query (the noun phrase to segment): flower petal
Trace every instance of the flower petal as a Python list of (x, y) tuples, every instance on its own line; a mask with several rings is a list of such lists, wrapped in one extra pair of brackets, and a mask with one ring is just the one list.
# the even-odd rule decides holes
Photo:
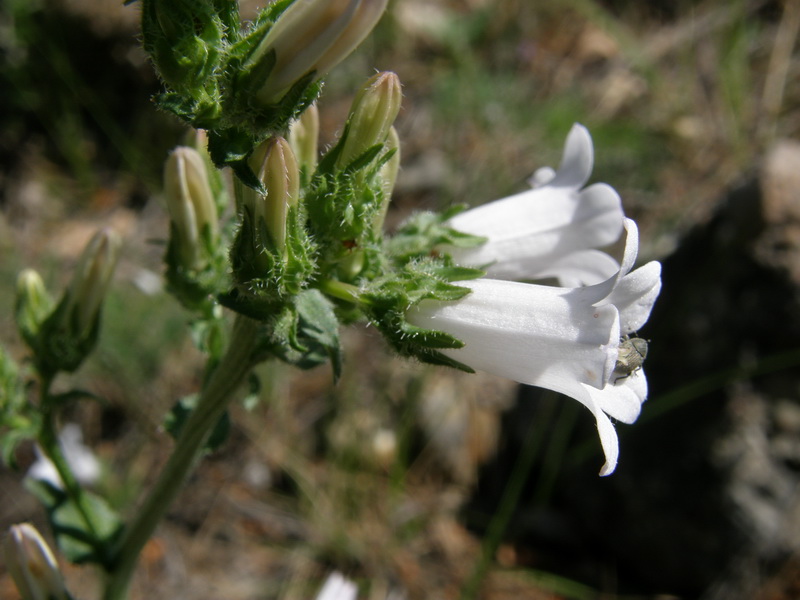
[(599, 409), (596, 413), (593, 409), (596, 418), (597, 428), (605, 458), (605, 462), (599, 473), (600, 476), (607, 476), (613, 473), (617, 465), (619, 454), (619, 443), (617, 434), (614, 426), (606, 415)]
[(643, 369), (639, 369), (625, 377), (618, 378), (615, 382), (607, 384), (601, 391), (587, 386), (587, 391), (604, 412), (613, 418), (627, 424), (635, 422), (641, 411), (642, 403), (646, 400), (648, 391), (647, 381)]
[(448, 222), (449, 226), (460, 231), (489, 238), (486, 243), (476, 248), (457, 248), (445, 246), (441, 250), (450, 254), (458, 264), (485, 266), (490, 277), (501, 279), (540, 279), (544, 270), (564, 256), (574, 252), (608, 245), (618, 239), (623, 227), (623, 215), (620, 198), (614, 190), (605, 184), (595, 184), (579, 194), (565, 188), (542, 187), (484, 205), (455, 216)]
[(599, 300), (597, 305), (603, 305), (611, 302), (610, 296), (620, 282), (631, 270), (638, 254), (638, 228), (632, 219), (626, 218), (623, 221), (623, 225), (626, 231), (626, 237), (622, 260), (618, 272), (607, 280), (593, 286), (597, 291)]
[[(475, 266), (485, 269), (490, 277), (498, 279), (534, 280), (553, 275), (552, 265), (573, 253), (607, 246), (619, 238), (624, 221), (621, 199), (615, 190), (606, 184), (596, 184), (580, 190), (590, 176), (593, 163), (593, 149), (590, 135), (583, 126), (575, 124), (568, 135), (560, 168), (557, 172), (547, 168), (539, 169), (533, 176), (533, 189), (489, 203), (456, 215), (447, 222), (448, 227), (488, 239), (478, 248), (457, 248), (443, 245), (439, 250), (449, 254), (457, 264)], [(638, 240), (633, 232), (630, 244), (635, 246)], [(602, 279), (592, 278), (590, 283), (596, 283)]]
[(606, 415), (628, 424), (633, 423), (638, 417), (641, 411), (641, 406), (647, 396), (647, 383), (644, 371), (640, 370), (623, 379), (618, 379), (615, 384), (610, 383), (601, 390), (588, 386), (582, 386), (584, 392), (583, 397), (576, 398), (589, 408), (595, 416), (602, 447), (605, 455), (606, 461), (600, 472), (601, 476), (609, 475), (615, 470), (619, 453), (619, 445), (618, 438), (614, 425)]
[[(579, 401), (591, 411), (595, 418), (601, 444), (605, 457), (605, 462), (600, 471), (600, 476), (610, 475), (615, 469), (618, 461), (619, 451), (619, 442), (615, 427), (608, 416), (601, 407), (598, 396), (603, 396), (607, 390), (597, 390), (589, 386), (582, 385), (577, 393), (561, 392)], [(590, 389), (597, 393), (590, 393)]]
[(557, 278), (560, 286), (565, 287), (573, 287), (590, 286), (606, 280), (617, 273), (620, 267), (618, 262), (609, 255), (598, 250), (585, 250), (572, 253), (556, 259), (538, 273), (538, 278), (545, 278), (550, 277)]
[(475, 369), (489, 372), (520, 382), (559, 391), (572, 390), (581, 383), (602, 388), (614, 369), (619, 341), (618, 311), (611, 305), (595, 308), (593, 288), (562, 288), (496, 280), (481, 279), (457, 283), (471, 289), (473, 293), (455, 302), (424, 301), (407, 312), (408, 321), (417, 326), (447, 332), (466, 343), (463, 348), (441, 351), (446, 355)]
[(560, 166), (553, 179), (548, 182), (549, 186), (579, 188), (585, 184), (591, 174), (593, 166), (593, 149), (591, 137), (587, 129), (576, 122), (571, 129), (567, 138)]
[(621, 279), (609, 296), (608, 300), (617, 307), (620, 312), (620, 320), (621, 334), (626, 335), (636, 331), (642, 327), (649, 317), (656, 299), (661, 289), (661, 266), (659, 262), (652, 261), (630, 273), (625, 277)]

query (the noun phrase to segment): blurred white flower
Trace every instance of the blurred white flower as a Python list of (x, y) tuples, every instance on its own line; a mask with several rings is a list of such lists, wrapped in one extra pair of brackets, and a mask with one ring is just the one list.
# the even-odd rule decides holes
[(332, 572), (326, 580), (323, 586), (317, 595), (315, 600), (356, 600), (357, 596), (357, 587), (355, 583), (347, 579), (340, 572)]
[[(99, 479), (101, 472), (101, 464), (90, 448), (84, 445), (81, 429), (77, 424), (71, 423), (64, 426), (58, 436), (62, 452), (76, 479), (83, 485), (91, 485)], [(26, 476), (36, 480), (47, 482), (55, 487), (63, 489), (63, 483), (54, 464), (43, 453), (37, 445), (35, 451), (37, 455), (37, 459), (27, 471)]]
[(646, 380), (641, 369), (623, 377), (615, 369), (621, 338), (639, 329), (646, 321), (661, 287), (660, 264), (653, 261), (631, 273), (638, 249), (638, 231), (633, 220), (625, 219), (624, 224), (627, 233), (624, 257), (616, 273), (604, 281), (585, 287), (555, 287), (491, 279), (457, 282), (473, 292), (455, 302), (425, 300), (408, 311), (407, 318), (414, 325), (451, 334), (465, 343), (463, 348), (441, 351), (446, 355), (472, 368), (500, 375), (522, 383), (550, 389), (574, 398), (589, 408), (595, 416), (606, 460), (600, 474), (608, 475), (615, 469), (619, 452), (617, 435), (609, 416), (629, 424), (636, 419), (647, 394)]
[(486, 268), (488, 277), (497, 279), (526, 280), (557, 278), (560, 285), (574, 287), (598, 283), (612, 276), (619, 268), (619, 264), (609, 255), (597, 249), (615, 242), (621, 234), (624, 215), (619, 194), (607, 184), (599, 183), (583, 188), (591, 174), (593, 163), (593, 147), (590, 135), (585, 127), (575, 123), (568, 135), (559, 169), (555, 171), (547, 167), (538, 170), (531, 179), (533, 189), (471, 209), (456, 215), (447, 222), (450, 227), (463, 232), (487, 238), (487, 242), (476, 248), (441, 247), (459, 264)]

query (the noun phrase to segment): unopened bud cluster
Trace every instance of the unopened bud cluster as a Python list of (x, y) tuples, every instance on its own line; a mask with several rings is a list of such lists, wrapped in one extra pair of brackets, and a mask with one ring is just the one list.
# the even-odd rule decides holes
[(238, 14), (238, 3), (234, 1), (198, 0), (188, 3), (171, 0), (143, 0), (142, 27), (144, 44), (167, 88), (157, 99), (161, 107), (173, 113), (194, 127), (210, 130), (210, 151), (216, 165), (232, 165), (248, 185), (256, 186), (244, 164), (256, 145), (274, 135), (283, 134), (290, 122), (314, 101), (320, 90), (319, 79), (347, 56), (366, 38), (385, 10), (388, 0), (303, 0), (269, 3), (250, 24), (242, 24)]

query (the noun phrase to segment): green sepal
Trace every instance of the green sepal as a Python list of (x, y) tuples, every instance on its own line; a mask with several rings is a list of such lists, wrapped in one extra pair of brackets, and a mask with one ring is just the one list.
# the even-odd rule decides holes
[(397, 231), (386, 243), (386, 250), (393, 259), (400, 264), (404, 264), (411, 260), (430, 256), (436, 247), (448, 245), (461, 248), (471, 248), (479, 246), (486, 242), (486, 238), (457, 231), (445, 224), (450, 218), (464, 209), (464, 205), (457, 205), (442, 213), (427, 212), (420, 212), (413, 215), (400, 226)]
[(239, 2), (235, 0), (210, 0), (223, 27), (223, 33), (225, 40), (229, 43), (233, 43), (238, 39), (240, 26)]
[[(181, 432), (184, 426), (197, 404), (199, 397), (196, 393), (184, 397), (176, 401), (164, 420), (164, 428), (174, 440), (178, 440)], [(210, 453), (218, 449), (228, 439), (231, 428), (231, 421), (228, 413), (226, 410), (214, 426), (208, 438), (203, 447), (203, 452)]]
[(281, 311), (282, 303), (278, 302), (270, 302), (268, 298), (255, 296), (252, 294), (243, 292), (237, 288), (233, 288), (217, 297), (222, 306), (232, 311), (255, 320), (264, 322), (272, 319), (277, 311)]
[[(182, 95), (197, 99), (208, 95), (215, 96), (219, 85), (216, 76), (220, 69), (220, 62), (226, 51), (227, 39), (238, 32), (238, 26), (232, 29), (223, 22), (218, 12), (219, 7), (206, 0), (144, 0), (142, 8), (142, 38), (145, 51), (150, 55), (159, 74), (166, 84)], [(224, 15), (229, 22), (231, 16), (229, 9)]]
[[(262, 191), (261, 183), (247, 164), (247, 160), (258, 145), (269, 137), (276, 135), (285, 135), (290, 123), (315, 101), (320, 94), (322, 83), (314, 80), (314, 73), (311, 73), (294, 84), (278, 104), (265, 107), (254, 104), (253, 94), (244, 82), (239, 83), (230, 89), (223, 107), (223, 113), (213, 128), (204, 127), (209, 129), (209, 151), (213, 162), (219, 169), (229, 165), (245, 184), (258, 191)], [(231, 62), (235, 63), (227, 69), (236, 71), (236, 62)]]
[[(75, 564), (94, 563), (110, 569), (113, 556), (111, 550), (122, 531), (122, 522), (116, 512), (100, 497), (84, 489), (81, 495), (83, 510), (79, 510), (74, 501), (61, 489), (43, 481), (26, 478), (25, 483), (27, 489), (36, 496), (45, 507), (56, 542), (66, 558)], [(88, 516), (91, 526), (86, 525), (84, 514)]]
[(312, 72), (296, 82), (277, 104), (265, 106), (257, 100), (257, 92), (274, 65), (274, 57), (263, 57), (257, 61), (249, 61), (273, 23), (292, 2), (288, 0), (280, 0), (263, 9), (248, 29), (243, 31), (239, 20), (237, 3), (230, 0), (145, 0), (142, 9), (143, 44), (168, 88), (155, 97), (156, 104), (194, 127), (209, 130), (209, 150), (216, 167), (232, 166), (247, 184), (258, 189), (259, 183), (247, 170), (245, 163), (255, 147), (270, 136), (284, 134), (289, 124), (319, 96), (322, 85)]
[(222, 116), (223, 109), (219, 101), (212, 97), (205, 95), (200, 98), (188, 97), (175, 92), (165, 92), (154, 96), (154, 101), (159, 108), (173, 114), (195, 128), (213, 130), (218, 124)]
[[(241, 224), (230, 250), (230, 264), (239, 290), (233, 299), (230, 292), (223, 295), (234, 302), (241, 301), (255, 305), (263, 304), (267, 316), (288, 298), (305, 289), (316, 270), (315, 248), (304, 227), (305, 218), (302, 204), (289, 207), (286, 218), (286, 238), (282, 250), (274, 244), (263, 220), (256, 224), (247, 207), (241, 213)], [(254, 308), (259, 313), (262, 309)]]
[(360, 245), (365, 241), (365, 237), (374, 236), (373, 225), (374, 216), (382, 208), (383, 194), (379, 179), (374, 176), (380, 166), (373, 165), (368, 173), (345, 171), (326, 173), (318, 169), (307, 190), (304, 202), (307, 207), (309, 219), (315, 234), (329, 242), (355, 241)]
[[(39, 342), (35, 350), (35, 362), (41, 374), (45, 376), (50, 376), (60, 371), (67, 372), (74, 372), (82, 363), (95, 347), (99, 334), (102, 311), (101, 307), (88, 330), (80, 332), (74, 310), (71, 315), (66, 314), (69, 308), (68, 299), (66, 295), (53, 312), (43, 323), (39, 335)], [(75, 322), (69, 322), (71, 317)]]
[(257, 178), (245, 164), (255, 145), (255, 136), (243, 130), (231, 128), (222, 130), (211, 130), (208, 134), (208, 148), (211, 159), (217, 167), (231, 166), (239, 177), (249, 186), (258, 189), (260, 184)]
[(453, 336), (444, 332), (417, 327), (406, 320), (406, 314), (409, 309), (423, 300), (455, 301), (469, 294), (469, 289), (450, 282), (477, 278), (484, 275), (484, 271), (450, 265), (445, 262), (431, 259), (409, 263), (400, 270), (389, 274), (370, 283), (359, 296), (364, 311), (370, 320), (381, 332), (393, 348), (402, 355), (414, 357), (423, 362), (451, 367), (473, 373), (471, 368), (442, 354), (439, 350), (460, 348), (465, 344)]
[(186, 308), (198, 315), (208, 317), (213, 313), (216, 302), (216, 296), (229, 288), (228, 264), (223, 241), (213, 239), (210, 229), (206, 226), (201, 233), (200, 240), (205, 266), (201, 269), (188, 269), (184, 267), (180, 258), (178, 246), (178, 236), (175, 230), (175, 224), (171, 223), (170, 241), (167, 246), (165, 257), (167, 290)]

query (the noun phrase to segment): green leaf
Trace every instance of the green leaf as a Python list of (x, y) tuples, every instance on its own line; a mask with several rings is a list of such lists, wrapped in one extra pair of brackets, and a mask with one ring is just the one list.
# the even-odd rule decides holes
[(320, 364), (319, 359), (323, 356), (331, 361), (335, 381), (339, 378), (341, 371), (342, 355), (338, 333), (339, 329), (339, 323), (332, 304), (319, 290), (307, 290), (297, 295), (295, 303), (299, 317), (299, 336), (308, 347), (307, 355), (315, 364)]
[[(28, 478), (25, 482), (26, 486), (45, 506), (57, 544), (68, 560), (76, 564), (95, 563), (109, 567), (112, 546), (122, 531), (122, 523), (115, 511), (99, 496), (84, 490), (81, 496), (82, 511), (64, 491), (46, 482)], [(88, 516), (89, 523), (85, 522)]]

